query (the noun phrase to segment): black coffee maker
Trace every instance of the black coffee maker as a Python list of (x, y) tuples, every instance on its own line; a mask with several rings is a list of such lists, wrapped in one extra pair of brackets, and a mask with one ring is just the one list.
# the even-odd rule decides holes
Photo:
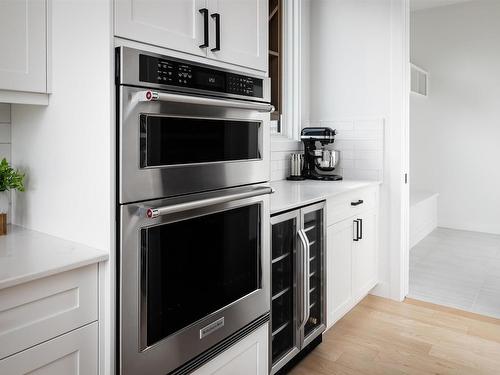
[(329, 181), (337, 181), (342, 180), (342, 176), (331, 173), (333, 172), (339, 161), (339, 152), (334, 150), (327, 150), (325, 146), (334, 142), (336, 131), (328, 127), (308, 127), (301, 130), (301, 139), (304, 144), (304, 165), (302, 171), (302, 177), (307, 179)]

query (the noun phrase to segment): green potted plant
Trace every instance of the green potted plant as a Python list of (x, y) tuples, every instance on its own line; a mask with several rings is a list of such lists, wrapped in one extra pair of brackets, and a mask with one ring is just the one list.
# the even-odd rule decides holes
[(4, 157), (0, 163), (0, 235), (6, 234), (7, 230), (7, 213), (9, 209), (10, 201), (10, 196), (9, 191), (12, 190), (24, 191), (24, 181), (25, 175), (18, 170), (14, 170), (10, 165)]

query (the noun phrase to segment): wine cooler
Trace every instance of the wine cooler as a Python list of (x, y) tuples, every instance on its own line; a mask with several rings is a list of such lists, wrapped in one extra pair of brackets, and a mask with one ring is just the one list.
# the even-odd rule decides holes
[(317, 341), (326, 328), (325, 319), (326, 312), (325, 283), (324, 202), (271, 216), (272, 237), (271, 286), (272, 284), (271, 311), (270, 356), (271, 374), (275, 374), (285, 366), (310, 344)]

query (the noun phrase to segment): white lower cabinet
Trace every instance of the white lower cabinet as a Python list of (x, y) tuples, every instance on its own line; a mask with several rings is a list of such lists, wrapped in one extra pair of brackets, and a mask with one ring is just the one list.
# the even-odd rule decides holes
[(329, 327), (342, 315), (349, 310), (352, 299), (352, 264), (353, 230), (353, 222), (350, 218), (327, 228), (327, 327)]
[(264, 375), (268, 374), (269, 369), (268, 364), (268, 355), (269, 325), (266, 323), (250, 334), (229, 348), (194, 372), (193, 375)]
[(377, 217), (376, 212), (372, 210), (360, 216), (362, 223), (363, 238), (355, 242), (352, 250), (353, 260), (353, 276), (352, 274), (354, 298), (363, 298), (377, 283), (378, 272), (377, 271), (377, 232), (376, 228), (377, 224)]
[[(354, 199), (351, 193), (343, 204), (337, 196), (335, 205), (348, 207), (354, 202), (352, 215), (340, 221), (340, 216), (335, 217), (338, 221), (327, 227), (327, 327), (329, 328), (350, 310), (374, 288), (378, 282), (378, 190), (365, 191), (362, 199)], [(373, 197), (371, 203), (363, 208), (356, 204), (360, 201), (366, 202), (365, 196)], [(339, 213), (328, 212), (332, 217)], [(344, 213), (349, 213), (347, 208)], [(332, 207), (331, 203), (328, 207)]]
[(0, 361), (0, 374), (11, 375), (22, 375), (26, 374), (35, 375), (94, 375), (98, 373), (98, 322), (90, 324), (16, 354), (6, 358)]

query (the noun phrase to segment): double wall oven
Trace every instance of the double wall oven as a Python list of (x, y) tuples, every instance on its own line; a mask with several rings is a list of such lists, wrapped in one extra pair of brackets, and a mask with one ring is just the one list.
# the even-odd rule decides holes
[(117, 72), (117, 147), (118, 175), (117, 188), (119, 228), (118, 269), (119, 322), (118, 345), (119, 369), (121, 374), (145, 374), (188, 373), (256, 327), (269, 319), (270, 301), (269, 168), (269, 115), (273, 108), (269, 103), (269, 79), (236, 73), (124, 47), (116, 50)]

